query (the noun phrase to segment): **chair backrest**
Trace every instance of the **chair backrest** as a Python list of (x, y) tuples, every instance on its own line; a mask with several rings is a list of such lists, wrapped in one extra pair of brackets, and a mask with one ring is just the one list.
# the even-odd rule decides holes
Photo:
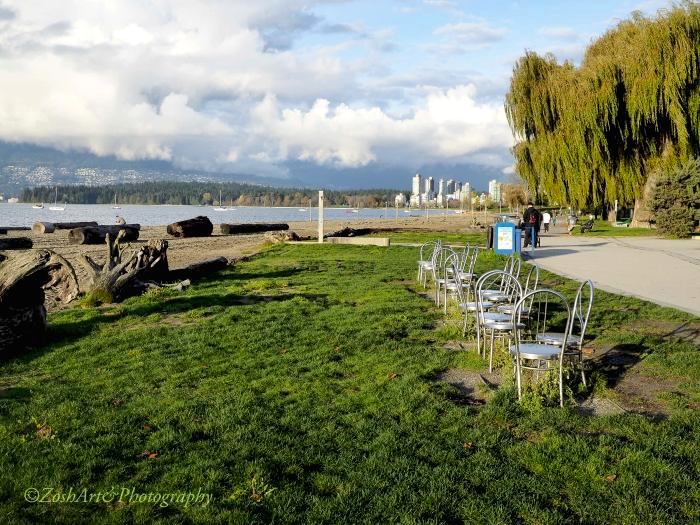
[(446, 258), (442, 267), (443, 271), (441, 275), (446, 281), (457, 273), (459, 273), (457, 270), (460, 264), (461, 254), (453, 251), (453, 253), (449, 254)]
[(594, 297), (594, 285), (590, 279), (581, 283), (578, 289), (574, 301), (573, 308), (573, 322), (577, 323), (580, 330), (580, 343), (582, 343), (590, 316)]
[(445, 270), (446, 264), (448, 258), (456, 253), (453, 249), (448, 247), (440, 246), (434, 253), (432, 268), (433, 278), (435, 279), (439, 278), (445, 274)]
[(471, 253), (471, 257), (467, 268), (467, 273), (472, 274), (474, 273), (475, 264), (478, 257), (479, 253), (480, 250), (478, 246), (476, 246), (472, 249)]
[[(520, 322), (524, 308), (528, 305), (535, 304), (538, 311), (541, 315), (558, 315), (559, 309), (554, 306), (558, 303), (563, 309), (565, 326), (564, 333), (565, 335), (561, 342), (560, 355), (560, 361), (566, 348), (566, 342), (572, 329), (572, 316), (571, 309), (567, 300), (564, 295), (559, 292), (549, 289), (540, 288), (529, 292), (523, 295), (521, 299), (517, 302), (512, 315), (513, 322)], [(542, 323), (534, 328), (531, 325), (530, 329), (535, 335), (544, 333), (547, 325), (546, 318)], [(519, 359), (520, 350), (521, 336), (520, 331), (516, 331), (515, 337), (516, 355)]]
[(514, 303), (519, 301), (522, 296), (522, 287), (518, 279), (506, 271), (500, 270), (493, 270), (484, 274), (477, 280), (475, 288), (476, 294), (477, 309), (479, 314), (478, 320), (484, 312), (484, 303), (482, 290), (498, 288), (507, 292), (510, 298)]
[(433, 254), (437, 248), (441, 245), (441, 240), (436, 240), (434, 241), (429, 241), (421, 245), (419, 255), (419, 260), (423, 261), (424, 260), (432, 259)]
[(524, 287), (524, 294), (528, 294), (528, 293), (537, 289), (539, 282), (539, 267), (536, 265), (532, 265), (529, 271), (528, 271)]
[(472, 249), (469, 243), (467, 242), (461, 254), (459, 262), (459, 271), (464, 271), (464, 269), (470, 259), (470, 254)]

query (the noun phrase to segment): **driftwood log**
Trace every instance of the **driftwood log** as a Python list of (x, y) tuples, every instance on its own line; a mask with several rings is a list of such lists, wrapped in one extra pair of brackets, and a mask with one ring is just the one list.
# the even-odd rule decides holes
[(195, 263), (183, 268), (170, 270), (168, 278), (170, 281), (185, 280), (192, 280), (200, 278), (212, 273), (220, 271), (224, 269), (228, 266), (229, 262), (225, 257), (218, 257)]
[(39, 222), (34, 223), (32, 227), (33, 233), (42, 234), (52, 233), (56, 230), (65, 229), (71, 229), (85, 227), (97, 227), (99, 223), (92, 221), (87, 222), (69, 222), (61, 223)]
[(243, 223), (239, 224), (221, 224), (220, 227), (221, 233), (225, 235), (236, 234), (245, 234), (272, 231), (281, 231), (289, 229), (289, 225), (282, 223)]
[[(139, 236), (140, 224), (128, 224), (126, 225), (102, 225), (76, 228), (69, 230), (68, 235), (69, 243), (82, 245), (87, 244), (100, 244), (106, 242), (108, 235), (115, 239), (119, 234), (123, 235), (119, 241), (128, 242), (137, 240)], [(120, 234), (123, 230), (124, 234)]]
[(204, 216), (200, 216), (190, 219), (173, 223), (167, 226), (167, 233), (176, 237), (201, 237), (210, 236), (213, 230), (213, 225), (208, 217)]
[(151, 240), (147, 244), (132, 252), (128, 258), (123, 257), (124, 247), (121, 242), (127, 242), (128, 230), (122, 228), (114, 238), (107, 232), (105, 239), (107, 247), (107, 261), (102, 265), (97, 264), (90, 256), (83, 254), (83, 261), (91, 277), (90, 288), (89, 292), (96, 302), (107, 303), (118, 302), (132, 296), (140, 294), (148, 288), (151, 281), (159, 281), (166, 280), (169, 272), (167, 254), (168, 241), (164, 240)]
[(51, 297), (57, 301), (68, 302), (78, 295), (78, 281), (72, 266), (62, 257), (51, 251), (40, 249), (10, 256), (0, 264), (0, 357), (7, 355), (8, 351), (16, 352), (41, 341), (46, 328), (45, 290), (52, 289)]
[(31, 239), (24, 237), (7, 237), (9, 238), (0, 239), (0, 250), (13, 250), (30, 249), (33, 247), (33, 243)]

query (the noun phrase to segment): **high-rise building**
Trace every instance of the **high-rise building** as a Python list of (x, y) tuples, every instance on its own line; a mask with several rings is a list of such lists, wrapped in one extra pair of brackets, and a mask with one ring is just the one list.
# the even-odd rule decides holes
[(489, 195), (492, 201), (497, 202), (501, 202), (501, 184), (494, 179), (489, 182)]
[(427, 195), (431, 195), (434, 191), (434, 181), (432, 176), (425, 178), (425, 192)]
[(446, 193), (445, 190), (445, 182), (443, 178), (441, 178), (439, 179), (438, 188), (438, 195), (443, 195)]
[(448, 179), (446, 185), (446, 193), (448, 194), (452, 194), (456, 192), (455, 181), (452, 179)]
[(416, 196), (420, 194), (421, 192), (421, 181), (422, 177), (421, 177), (420, 173), (416, 173), (413, 178), (412, 183), (412, 195)]

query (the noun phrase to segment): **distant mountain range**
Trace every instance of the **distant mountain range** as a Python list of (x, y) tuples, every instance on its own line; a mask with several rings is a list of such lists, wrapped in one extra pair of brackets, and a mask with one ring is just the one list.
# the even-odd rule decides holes
[(241, 182), (262, 185), (307, 188), (350, 189), (393, 188), (409, 192), (412, 176), (418, 171), (425, 176), (470, 182), (478, 191), (487, 189), (489, 179), (503, 179), (503, 174), (497, 169), (478, 165), (462, 164), (449, 165), (437, 164), (417, 167), (393, 166), (374, 164), (358, 168), (334, 168), (301, 161), (286, 162), (282, 166), (289, 174), (286, 178), (265, 177), (252, 174), (212, 172), (180, 169), (165, 161), (149, 160), (130, 161), (120, 160), (112, 156), (100, 157), (87, 152), (73, 151), (67, 152), (35, 145), (0, 142), (0, 192), (7, 197), (20, 194), (23, 189), (37, 186), (82, 184), (95, 185), (153, 181)]

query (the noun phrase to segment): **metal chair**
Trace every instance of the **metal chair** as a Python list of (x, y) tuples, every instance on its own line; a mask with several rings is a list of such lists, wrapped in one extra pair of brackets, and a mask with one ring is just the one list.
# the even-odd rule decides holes
[[(510, 300), (509, 291), (510, 290), (504, 289), (505, 281), (501, 281), (501, 288), (491, 288), (483, 290), (484, 298), (489, 301), (496, 302), (504, 302)], [(516, 254), (512, 254), (505, 263), (503, 271), (515, 277), (516, 280), (519, 279), (521, 268), (521, 260)]]
[[(539, 280), (539, 267), (536, 265), (532, 265), (527, 275), (524, 287), (523, 288), (523, 294), (526, 295), (530, 292), (538, 288)], [(498, 305), (497, 310), (499, 312), (511, 315), (515, 308), (515, 303)], [(529, 304), (524, 306), (521, 313), (523, 318), (528, 319), (532, 310), (532, 298)]]
[(434, 257), (436, 250), (440, 248), (441, 244), (440, 239), (435, 241), (429, 241), (423, 244), (420, 248), (418, 264), (418, 274), (417, 279), (425, 288), (427, 284), (427, 272), (432, 271), (432, 265), (434, 261)]
[(483, 332), (484, 344), (484, 357), (486, 350), (485, 346), (487, 332), (490, 332), (489, 372), (492, 372), (494, 345), (494, 340), (497, 333), (500, 338), (508, 337), (508, 346), (510, 346), (510, 336), (516, 331), (524, 327), (519, 318), (516, 323), (511, 315), (487, 310), (494, 307), (495, 303), (486, 299), (483, 293), (484, 287), (493, 285), (500, 282), (501, 286), (508, 293), (508, 298), (517, 303), (522, 295), (522, 287), (517, 279), (506, 271), (496, 270), (483, 274), (476, 283), (477, 316), (475, 316), (477, 331), (477, 344), (480, 350), (481, 333)]
[[(570, 333), (572, 322), (571, 310), (566, 299), (561, 293), (548, 289), (539, 289), (526, 294), (518, 301), (512, 315), (512, 320), (514, 324), (519, 321), (524, 306), (529, 303), (545, 301), (548, 305), (550, 299), (557, 299), (564, 308), (566, 314), (564, 336), (560, 344), (552, 344), (538, 340), (536, 333), (533, 341), (521, 340), (521, 330), (515, 330), (515, 345), (509, 345), (509, 351), (515, 362), (516, 380), (519, 400), (522, 399), (522, 370), (533, 370), (537, 372), (552, 370), (557, 367), (558, 373), (560, 405), (562, 408), (564, 403), (563, 386), (563, 368), (567, 337)], [(539, 312), (547, 311), (547, 308), (536, 306)], [(550, 313), (555, 309), (549, 308)], [(542, 326), (547, 326), (544, 322)]]
[[(585, 334), (590, 316), (594, 297), (594, 286), (591, 280), (586, 280), (579, 287), (573, 303), (573, 318), (572, 327), (568, 336), (565, 340), (565, 333), (543, 331), (543, 333), (537, 335), (537, 340), (550, 344), (559, 344), (566, 340), (566, 344), (565, 357), (571, 358), (575, 360), (580, 369), (583, 384), (587, 386), (583, 364), (583, 354), (582, 350)], [(574, 331), (574, 323), (578, 328), (577, 334)]]
[(440, 292), (442, 287), (446, 281), (445, 275), (446, 273), (446, 267), (452, 265), (447, 263), (448, 259), (452, 259), (452, 256), (457, 256), (457, 253), (450, 247), (441, 247), (437, 251), (437, 255), (431, 267), (432, 271), (433, 283), (435, 287), (435, 302), (438, 307), (440, 304)]

